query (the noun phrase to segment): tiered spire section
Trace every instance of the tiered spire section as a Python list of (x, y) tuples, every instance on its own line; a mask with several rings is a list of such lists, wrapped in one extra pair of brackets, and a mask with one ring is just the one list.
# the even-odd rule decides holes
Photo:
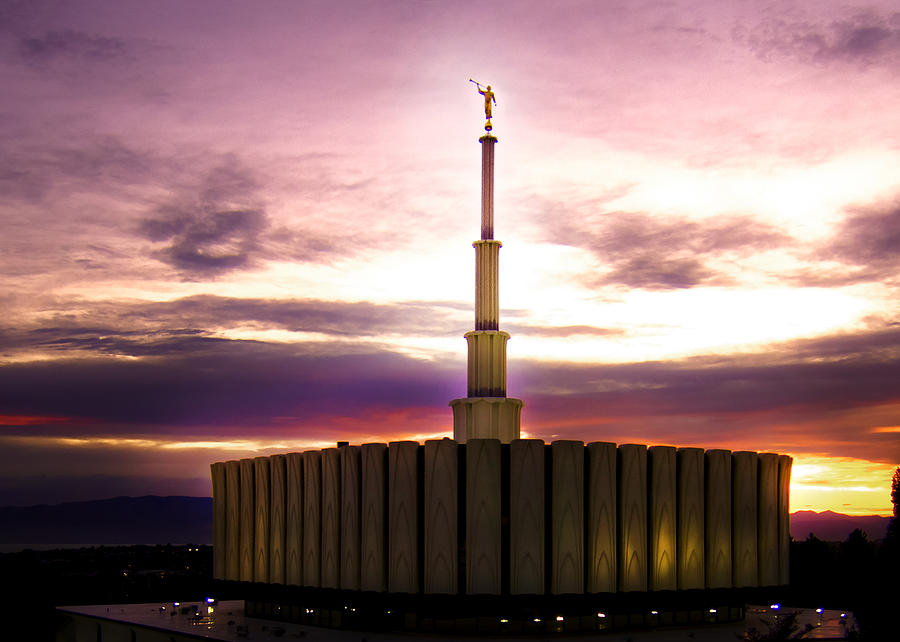
[(476, 255), (475, 330), (467, 333), (468, 355), (467, 397), (450, 401), (454, 418), (454, 439), (461, 443), (471, 439), (500, 439), (504, 444), (520, 437), (520, 418), (523, 401), (506, 397), (506, 343), (510, 335), (499, 330), (499, 250), (502, 244), (493, 238), (494, 170), (494, 147), (498, 140), (489, 133), (478, 139), (482, 146), (482, 198), (481, 239), (473, 243)]
[(499, 294), (498, 290), (499, 272), (499, 250), (502, 244), (498, 241), (493, 240), (493, 201), (494, 146), (498, 140), (489, 134), (478, 139), (482, 146), (482, 202), (481, 239), (473, 244), (476, 250), (476, 279), (475, 330), (499, 330)]

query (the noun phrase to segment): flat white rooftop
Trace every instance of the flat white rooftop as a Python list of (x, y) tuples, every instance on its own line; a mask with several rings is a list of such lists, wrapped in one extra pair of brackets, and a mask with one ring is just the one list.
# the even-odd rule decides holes
[[(303, 640), (307, 642), (435, 642), (461, 638), (457, 636), (448, 636), (393, 633), (375, 633), (330, 629), (245, 617), (243, 600), (209, 604), (202, 602), (130, 604), (57, 607), (59, 611), (69, 616), (67, 625), (57, 636), (58, 642), (80, 642), (84, 640), (119, 640), (137, 642), (196, 640), (240, 641), (251, 640)], [(766, 632), (776, 616), (783, 617), (792, 612), (798, 612), (797, 624), (802, 632), (808, 623), (812, 627), (802, 639), (846, 639), (848, 631), (857, 629), (853, 613), (839, 611), (752, 606), (747, 609), (747, 621), (735, 623), (672, 627), (633, 631), (615, 631), (574, 636), (580, 640), (606, 642), (624, 635), (631, 640), (681, 641), (685, 639), (734, 642), (735, 636), (751, 628)], [(515, 642), (534, 642), (537, 638), (508, 636), (490, 637), (464, 637), (469, 642), (495, 642), (499, 639)]]

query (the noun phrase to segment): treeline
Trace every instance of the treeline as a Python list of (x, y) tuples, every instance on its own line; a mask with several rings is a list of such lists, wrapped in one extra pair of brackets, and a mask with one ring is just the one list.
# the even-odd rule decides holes
[(855, 528), (844, 542), (826, 542), (811, 534), (803, 541), (791, 541), (791, 606), (851, 610), (856, 615), (863, 639), (879, 640), (894, 639), (897, 630), (896, 617), (900, 599), (900, 467), (892, 477), (892, 500), (894, 511), (886, 536), (883, 540), (872, 541), (864, 531)]
[(0, 624), (0, 639), (41, 640), (55, 640), (55, 606), (67, 605), (132, 603), (200, 600), (212, 592), (212, 547), (205, 545), (162, 545), (154, 546), (136, 545), (39, 551), (33, 550), (0, 554), (0, 573), (3, 601), (7, 613), (13, 615)]

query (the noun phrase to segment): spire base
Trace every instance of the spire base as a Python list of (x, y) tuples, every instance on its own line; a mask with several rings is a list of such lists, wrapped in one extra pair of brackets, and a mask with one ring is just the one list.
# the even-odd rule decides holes
[(520, 399), (505, 397), (471, 397), (456, 399), (449, 403), (453, 413), (453, 439), (460, 443), (464, 443), (469, 439), (497, 439), (504, 443), (520, 438), (520, 418), (524, 402)]

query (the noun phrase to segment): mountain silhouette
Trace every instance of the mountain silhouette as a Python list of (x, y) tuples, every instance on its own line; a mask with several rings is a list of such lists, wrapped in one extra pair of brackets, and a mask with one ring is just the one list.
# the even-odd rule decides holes
[(158, 496), (120, 497), (100, 500), (22, 507), (0, 507), (0, 550), (11, 551), (34, 547), (44, 548), (55, 547), (65, 548), (103, 545), (161, 544), (210, 544), (212, 540), (212, 501), (210, 497)]
[[(106, 545), (159, 544), (212, 544), (212, 501), (210, 497), (160, 496), (120, 497), (108, 499), (22, 507), (0, 507), (0, 551), (13, 551), (27, 548), (74, 547)], [(811, 533), (825, 541), (844, 541), (854, 529), (860, 528), (873, 540), (884, 538), (890, 518), (878, 516), (853, 516), (832, 512), (799, 511), (791, 515), (791, 533), (795, 540), (805, 540)]]
[(795, 540), (805, 540), (812, 532), (817, 538), (827, 541), (845, 541), (850, 533), (857, 528), (865, 532), (871, 540), (884, 539), (891, 517), (873, 516), (854, 516), (828, 511), (821, 512), (807, 511), (799, 511), (791, 514), (791, 534)]

